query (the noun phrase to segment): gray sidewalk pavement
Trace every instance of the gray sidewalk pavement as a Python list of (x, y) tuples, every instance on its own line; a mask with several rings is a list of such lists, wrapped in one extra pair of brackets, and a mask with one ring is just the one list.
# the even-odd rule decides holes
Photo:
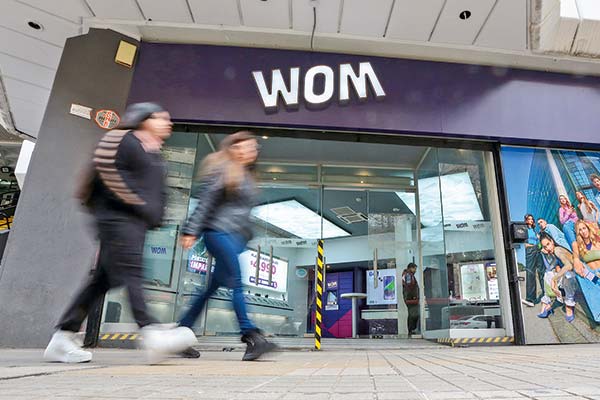
[(276, 353), (259, 362), (240, 362), (242, 352), (205, 351), (198, 360), (170, 358), (158, 365), (145, 365), (141, 350), (94, 349), (94, 361), (88, 364), (76, 365), (49, 364), (41, 361), (41, 350), (0, 350), (0, 399), (241, 399), (282, 400), (305, 399), (323, 400), (480, 399), (600, 399), (600, 345), (558, 345), (553, 346), (454, 348), (444, 347), (389, 349), (372, 348), (361, 350), (337, 349), (318, 352), (304, 351), (287, 351)]

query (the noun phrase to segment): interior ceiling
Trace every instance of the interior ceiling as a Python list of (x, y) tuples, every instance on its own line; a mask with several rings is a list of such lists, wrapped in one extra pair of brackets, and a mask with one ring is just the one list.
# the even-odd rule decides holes
[[(199, 43), (308, 50), (506, 66), (587, 74), (600, 74), (597, 61), (566, 56), (548, 56), (534, 53), (528, 47), (528, 0), (222, 0), (0, 0), (0, 71), (8, 101), (9, 112), (1, 112), (3, 125), (14, 133), (14, 128), (31, 136), (37, 136), (66, 38), (83, 34), (91, 27), (112, 29), (148, 41)], [(530, 0), (551, 5), (561, 0)], [(311, 36), (315, 14), (316, 21), (314, 41)]]
[[(383, 167), (415, 169), (428, 148), (428, 147), (366, 143), (344, 142), (325, 140), (303, 139), (276, 137), (272, 137), (268, 139), (259, 138), (261, 146), (260, 155), (260, 162), (271, 162), (284, 161), (288, 163), (328, 164), (362, 166), (379, 166)], [(218, 144), (226, 136), (221, 134), (213, 134), (213, 143)]]

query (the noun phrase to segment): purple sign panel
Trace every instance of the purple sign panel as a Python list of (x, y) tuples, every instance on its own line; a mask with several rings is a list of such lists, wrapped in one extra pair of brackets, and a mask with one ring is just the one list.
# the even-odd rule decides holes
[(595, 146), (600, 126), (597, 112), (600, 108), (600, 82), (599, 78), (480, 66), (430, 62), (377, 57), (265, 49), (193, 45), (143, 43), (141, 49), (128, 102), (157, 101), (167, 107), (176, 121), (408, 133), (493, 139), (505, 142), (576, 142)]

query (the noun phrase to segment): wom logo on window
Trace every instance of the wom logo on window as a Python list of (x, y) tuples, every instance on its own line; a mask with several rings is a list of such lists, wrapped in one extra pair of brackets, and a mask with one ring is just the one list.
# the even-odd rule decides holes
[[(300, 87), (301, 82), (300, 75), (301, 71), (299, 67), (290, 68), (288, 83), (284, 78), (280, 69), (271, 70), (271, 84), (269, 88), (262, 71), (253, 71), (252, 74), (266, 111), (272, 112), (277, 110), (280, 97), (286, 108), (295, 108), (299, 107)], [(377, 100), (383, 99), (386, 94), (370, 62), (360, 62), (356, 72), (350, 63), (339, 65), (338, 78), (338, 100), (340, 104), (347, 104), (350, 100), (350, 91), (353, 90), (357, 98), (361, 101), (366, 101), (368, 97), (368, 87), (369, 85)], [(304, 75), (303, 84), (303, 98), (308, 108), (320, 108), (326, 106), (334, 97), (336, 80), (334, 69), (325, 65), (319, 65), (308, 69)], [(320, 83), (320, 89), (317, 94), (316, 82)]]

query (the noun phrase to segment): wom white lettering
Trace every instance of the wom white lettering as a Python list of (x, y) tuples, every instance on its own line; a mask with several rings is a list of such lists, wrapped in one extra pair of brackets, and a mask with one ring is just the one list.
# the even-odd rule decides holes
[[(253, 71), (252, 74), (266, 110), (273, 111), (277, 109), (279, 98), (283, 99), (284, 105), (289, 108), (297, 108), (299, 103), (300, 69), (299, 67), (290, 68), (290, 77), (289, 84), (286, 83), (280, 69), (273, 70), (271, 76), (271, 89), (268, 88), (262, 71)], [(339, 69), (339, 102), (344, 105), (350, 101), (350, 87), (352, 87), (358, 99), (364, 102), (368, 97), (368, 91), (367, 84), (369, 84), (377, 99), (383, 99), (386, 94), (370, 62), (360, 62), (357, 74), (350, 64), (340, 64)], [(334, 71), (331, 67), (324, 65), (311, 67), (305, 74), (303, 87), (304, 91), (303, 96), (308, 106), (324, 106), (333, 98), (335, 86), (335, 76)], [(322, 74), (324, 84), (322, 93), (315, 93), (315, 79)]]

